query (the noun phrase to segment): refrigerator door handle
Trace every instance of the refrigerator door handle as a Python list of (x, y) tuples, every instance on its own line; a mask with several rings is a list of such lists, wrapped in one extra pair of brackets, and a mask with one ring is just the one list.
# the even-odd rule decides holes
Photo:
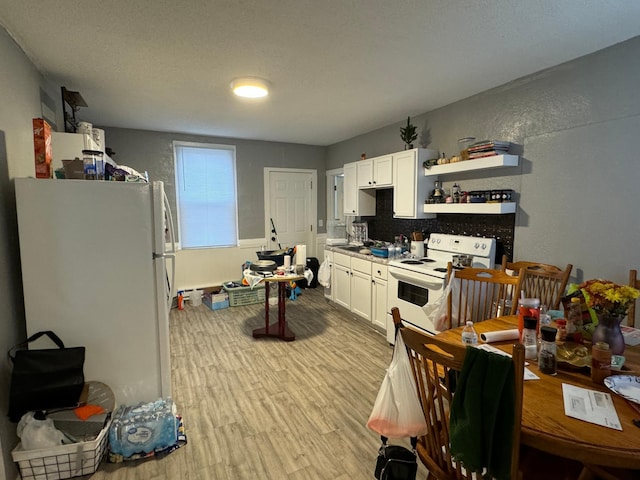
[(163, 198), (165, 215), (167, 216), (167, 219), (170, 243), (171, 247), (168, 253), (176, 253), (175, 233), (173, 219), (168, 197), (163, 188)]
[(162, 256), (167, 260), (171, 262), (171, 278), (169, 286), (169, 295), (167, 301), (167, 306), (169, 312), (171, 309), (172, 302), (175, 291), (175, 272), (176, 260), (174, 254), (166, 254)]

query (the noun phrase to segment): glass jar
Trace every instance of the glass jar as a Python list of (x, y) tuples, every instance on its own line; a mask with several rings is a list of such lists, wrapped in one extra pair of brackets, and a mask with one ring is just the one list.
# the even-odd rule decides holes
[(592, 350), (591, 378), (594, 383), (603, 384), (605, 378), (611, 375), (611, 364), (612, 354), (608, 343), (602, 342), (598, 342), (593, 345)]
[(567, 340), (582, 343), (582, 333), (583, 329), (582, 314), (582, 307), (580, 298), (572, 297), (566, 316), (567, 322), (566, 330), (567, 328)]
[(541, 334), (541, 346), (538, 358), (538, 366), (541, 373), (551, 375), (557, 375), (557, 353), (555, 340), (557, 331), (554, 327), (544, 326), (540, 328)]
[(104, 167), (103, 152), (95, 150), (82, 150), (83, 158), (84, 179), (88, 180), (104, 180)]

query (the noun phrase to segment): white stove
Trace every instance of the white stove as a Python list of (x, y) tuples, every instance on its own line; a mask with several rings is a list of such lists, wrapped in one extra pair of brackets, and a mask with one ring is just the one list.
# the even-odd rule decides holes
[(398, 307), (403, 320), (430, 333), (437, 333), (432, 321), (425, 313), (422, 307), (427, 304), (438, 302), (444, 288), (448, 262), (453, 261), (454, 255), (471, 255), (471, 266), (477, 268), (495, 268), (496, 240), (492, 238), (463, 236), (433, 233), (425, 244), (425, 257), (396, 259), (389, 262), (389, 276), (387, 304), (388, 308), (387, 323), (387, 339), (390, 343), (394, 343), (394, 329), (393, 322), (390, 312), (392, 307)]

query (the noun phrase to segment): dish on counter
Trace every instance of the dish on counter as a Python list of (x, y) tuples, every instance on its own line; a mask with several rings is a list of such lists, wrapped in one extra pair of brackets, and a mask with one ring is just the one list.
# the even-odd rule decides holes
[(640, 377), (627, 375), (613, 375), (615, 376), (610, 376), (604, 379), (605, 386), (615, 393), (630, 401), (640, 404)]

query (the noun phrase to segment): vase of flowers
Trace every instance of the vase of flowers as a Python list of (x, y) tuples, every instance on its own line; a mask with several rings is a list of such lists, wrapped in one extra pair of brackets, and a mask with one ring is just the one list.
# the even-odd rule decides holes
[(604, 342), (609, 344), (612, 354), (620, 355), (624, 352), (625, 344), (620, 325), (627, 313), (629, 306), (640, 294), (638, 290), (630, 286), (622, 285), (606, 280), (593, 279), (582, 283), (579, 287), (582, 291), (589, 307), (595, 314), (598, 322), (593, 332), (592, 339), (593, 345), (597, 342)]

